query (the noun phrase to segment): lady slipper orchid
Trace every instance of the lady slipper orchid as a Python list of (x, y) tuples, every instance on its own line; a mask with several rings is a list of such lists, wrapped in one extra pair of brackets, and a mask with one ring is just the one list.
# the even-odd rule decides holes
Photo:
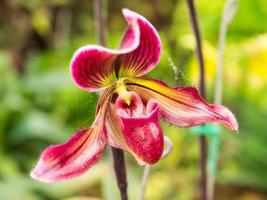
[(233, 114), (226, 107), (219, 105), (211, 105), (205, 102), (194, 87), (170, 87), (162, 81), (140, 77), (153, 69), (158, 62), (161, 54), (161, 42), (158, 34), (154, 27), (143, 17), (138, 14), (127, 9), (123, 9), (123, 14), (128, 24), (128, 28), (125, 33), (118, 51), (95, 45), (88, 45), (77, 50), (72, 59), (70, 69), (72, 77), (75, 83), (82, 89), (89, 92), (94, 92), (99, 91), (101, 95), (97, 107), (96, 116), (91, 128), (78, 131), (64, 144), (51, 146), (44, 150), (37, 165), (31, 174), (33, 178), (43, 182), (53, 182), (71, 178), (80, 175), (98, 161), (106, 145), (122, 149), (133, 155), (139, 164), (154, 164), (160, 159), (163, 152), (164, 143), (162, 129), (160, 125), (160, 117), (170, 123), (180, 127), (189, 127), (204, 124), (210, 122), (220, 122), (234, 131), (238, 131), (238, 124)]

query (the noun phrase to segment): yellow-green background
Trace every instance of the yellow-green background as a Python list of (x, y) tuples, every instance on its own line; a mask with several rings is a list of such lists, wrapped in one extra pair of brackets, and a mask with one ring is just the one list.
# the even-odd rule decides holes
[[(55, 184), (42, 184), (30, 179), (29, 174), (43, 149), (49, 145), (63, 142), (78, 129), (89, 127), (94, 115), (97, 94), (86, 93), (75, 87), (69, 74), (69, 62), (74, 51), (80, 46), (98, 42), (95, 32), (95, 22), (93, 16), (93, 0), (28, 0), (3, 0), (0, 4), (0, 200), (82, 200), (97, 199), (118, 200), (118, 194), (111, 165), (111, 159), (107, 150), (98, 163), (84, 175), (75, 179)], [(267, 34), (267, 0), (240, 0), (237, 13), (229, 27), (226, 43), (223, 103), (235, 113), (240, 125), (239, 135), (234, 135), (224, 128), (222, 130), (215, 199), (222, 200), (262, 200), (267, 199)], [(198, 68), (194, 52), (194, 40), (189, 22), (187, 7), (184, 0), (110, 0), (106, 0), (104, 7), (106, 18), (107, 45), (114, 48), (118, 46), (126, 25), (121, 13), (123, 6), (136, 11), (151, 21), (159, 32), (163, 43), (163, 52), (160, 63), (148, 76), (164, 80), (171, 85), (198, 85)], [(198, 139), (187, 129), (176, 128), (163, 122), (164, 132), (174, 142), (174, 149), (170, 156), (153, 166), (145, 198), (151, 200), (193, 200), (198, 196), (199, 156)], [(217, 61), (217, 44), (221, 15), (225, 1), (196, 0), (200, 26), (203, 39), (204, 56), (206, 67), (208, 101), (213, 103), (215, 69)], [(128, 178), (130, 199), (137, 199), (143, 168), (139, 167), (131, 156), (127, 155)], [(173, 64), (178, 68), (178, 80), (175, 80), (175, 74), (172, 68)]]

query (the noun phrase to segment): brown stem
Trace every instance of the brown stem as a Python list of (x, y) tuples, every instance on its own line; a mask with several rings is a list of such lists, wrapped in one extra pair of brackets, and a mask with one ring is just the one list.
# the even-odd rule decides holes
[(103, 13), (103, 1), (101, 0), (94, 0), (94, 13), (96, 21), (95, 25), (98, 39), (100, 44), (103, 45), (107, 44), (106, 43), (105, 28), (105, 21)]
[(116, 174), (116, 178), (119, 189), (120, 190), (121, 200), (128, 200), (127, 191), (127, 183), (126, 170), (125, 163), (124, 154), (123, 150), (115, 148), (112, 147), (113, 163), (114, 169)]
[[(199, 82), (199, 88), (201, 96), (204, 98), (206, 97), (205, 84), (205, 70), (203, 56), (202, 50), (201, 39), (198, 23), (196, 13), (194, 2), (194, 0), (187, 0), (187, 4), (189, 9), (191, 23), (195, 37), (196, 41), (196, 52), (197, 54), (200, 71)], [(206, 167), (207, 155), (207, 143), (206, 138), (203, 134), (203, 136), (200, 136), (199, 140), (200, 146), (200, 187), (201, 199), (203, 200), (207, 200), (207, 171)]]
[(197, 54), (200, 71), (199, 84), (199, 89), (202, 97), (204, 98), (206, 97), (205, 88), (205, 70), (203, 56), (202, 50), (201, 37), (198, 24), (196, 12), (194, 2), (194, 0), (187, 0), (187, 3), (189, 8), (191, 24), (192, 26), (196, 41), (196, 52)]

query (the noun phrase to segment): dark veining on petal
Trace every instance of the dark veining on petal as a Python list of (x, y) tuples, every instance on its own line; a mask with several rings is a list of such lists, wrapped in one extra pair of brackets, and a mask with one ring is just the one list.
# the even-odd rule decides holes
[[(152, 91), (161, 95), (172, 100), (181, 104), (185, 106), (192, 107), (191, 105), (186, 103), (173, 98), (159, 92), (153, 89), (143, 85), (141, 85), (137, 83), (127, 83), (127, 82), (124, 84), (131, 86), (131, 85), (136, 86), (138, 86), (148, 90)], [(218, 118), (222, 119), (221, 114), (220, 116), (217, 112), (213, 111), (211, 111), (213, 112), (209, 111), (210, 114), (217, 118)], [(195, 109), (200, 110), (206, 112), (208, 111), (206, 110), (201, 108), (195, 107), (194, 107)], [(209, 106), (208, 104), (207, 106)]]

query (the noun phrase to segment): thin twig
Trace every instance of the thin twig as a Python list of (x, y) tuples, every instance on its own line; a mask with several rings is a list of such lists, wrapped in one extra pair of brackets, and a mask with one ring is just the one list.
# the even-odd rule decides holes
[[(141, 189), (140, 193), (139, 200), (144, 200), (145, 192), (147, 184), (151, 166), (147, 164), (144, 168), (144, 172), (141, 184)], [(163, 153), (161, 157), (161, 159), (162, 159), (169, 155), (171, 152), (173, 148), (173, 144), (171, 140), (166, 136), (164, 136), (164, 141), (166, 148)]]
[[(203, 56), (202, 50), (201, 39), (198, 23), (196, 13), (194, 2), (194, 0), (187, 0), (187, 4), (189, 9), (191, 23), (195, 37), (196, 41), (196, 51), (198, 59), (199, 67), (200, 71), (199, 78), (199, 88), (201, 96), (205, 99), (206, 95), (205, 86), (205, 70)], [(207, 143), (206, 138), (203, 134), (199, 139), (200, 147), (200, 185), (201, 199), (203, 200), (207, 200), (207, 172), (206, 168), (207, 154)]]
[[(236, 0), (227, 0), (224, 9), (221, 22), (219, 34), (218, 49), (218, 57), (216, 75), (215, 89), (214, 96), (214, 103), (216, 104), (220, 104), (222, 103), (222, 99), (223, 87), (222, 88), (223, 82), (223, 73), (224, 69), (223, 67), (224, 53), (225, 43), (227, 31), (229, 25), (236, 13), (238, 5), (238, 1)], [(214, 191), (215, 177), (215, 173), (209, 171), (208, 176), (208, 200), (213, 200), (214, 198)]]

